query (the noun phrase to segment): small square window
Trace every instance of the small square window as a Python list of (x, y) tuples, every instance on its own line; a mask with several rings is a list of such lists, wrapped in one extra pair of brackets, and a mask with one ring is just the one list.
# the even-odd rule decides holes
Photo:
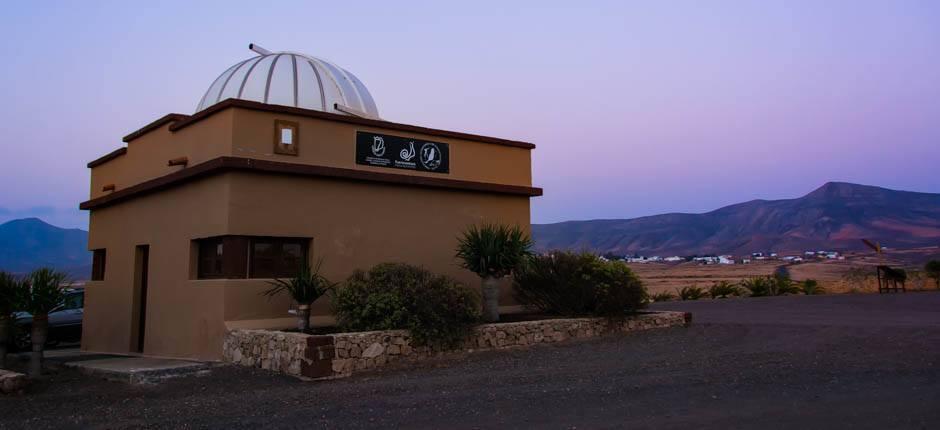
[(275, 120), (274, 139), (274, 153), (284, 155), (298, 155), (299, 151), (299, 124), (296, 122), (280, 120)]
[(281, 128), (281, 139), (280, 143), (283, 145), (289, 145), (293, 144), (293, 129), (289, 128)]

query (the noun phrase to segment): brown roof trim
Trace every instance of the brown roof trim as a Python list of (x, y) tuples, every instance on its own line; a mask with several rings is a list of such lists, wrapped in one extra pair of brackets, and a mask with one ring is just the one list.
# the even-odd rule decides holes
[(331, 113), (314, 110), (229, 98), (206, 109), (170, 125), (170, 130), (174, 132), (184, 128), (227, 108), (234, 107), (259, 111), (286, 114), (380, 128), (441, 137), (468, 140), (478, 142), (529, 149), (534, 149), (535, 145), (531, 143), (436, 129), (417, 126)]
[(123, 142), (127, 143), (143, 135), (161, 127), (166, 124), (184, 120), (190, 117), (187, 115), (175, 113), (170, 113), (129, 134), (123, 138)]
[(127, 147), (121, 147), (99, 158), (87, 163), (87, 168), (93, 168), (105, 163), (113, 159), (123, 155), (127, 152)]
[(179, 185), (201, 177), (231, 171), (240, 171), (328, 178), (399, 185), (513, 195), (532, 197), (541, 196), (543, 192), (541, 188), (439, 178), (367, 171), (344, 168), (278, 162), (239, 157), (219, 157), (191, 167), (120, 190), (107, 195), (86, 201), (80, 204), (80, 209), (85, 210), (97, 209), (115, 204), (119, 202)]

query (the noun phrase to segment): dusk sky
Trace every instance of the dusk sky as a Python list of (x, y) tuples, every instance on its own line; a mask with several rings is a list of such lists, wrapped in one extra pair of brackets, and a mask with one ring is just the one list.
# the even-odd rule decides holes
[(702, 212), (756, 198), (796, 198), (833, 179), (914, 191), (940, 192), (940, 1), (751, 1), (546, 2), (374, 2), (199, 2), (16, 2), (5, 5), (0, 20), (0, 101), (0, 131), (4, 155), (0, 160), (0, 221), (34, 215), (61, 226), (87, 228), (87, 216), (76, 208), (88, 196), (89, 176), (85, 163), (122, 146), (121, 137), (169, 112), (191, 114), (211, 82), (230, 65), (255, 55), (246, 48), (251, 41), (273, 51), (296, 51), (328, 59), (355, 73), (369, 88), (385, 120), (534, 142), (534, 181), (546, 194), (533, 200), (532, 222), (541, 223), (574, 219), (623, 218), (669, 212)]

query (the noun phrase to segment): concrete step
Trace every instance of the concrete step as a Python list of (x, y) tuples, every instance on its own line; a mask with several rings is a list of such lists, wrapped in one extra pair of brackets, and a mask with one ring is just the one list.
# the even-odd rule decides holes
[(189, 376), (193, 375), (202, 376), (210, 374), (213, 363), (168, 359), (141, 357), (108, 357), (110, 358), (90, 359), (63, 363), (65, 367), (76, 369), (86, 374), (98, 376), (108, 380), (133, 384), (154, 384), (170, 378)]

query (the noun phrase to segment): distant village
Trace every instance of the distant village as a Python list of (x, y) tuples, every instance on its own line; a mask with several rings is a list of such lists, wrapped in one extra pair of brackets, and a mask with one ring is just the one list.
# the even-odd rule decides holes
[(780, 256), (775, 252), (754, 252), (749, 256), (717, 255), (671, 256), (667, 257), (655, 256), (644, 256), (636, 254), (632, 256), (620, 256), (609, 253), (602, 256), (603, 260), (616, 260), (631, 263), (669, 263), (696, 262), (703, 265), (722, 264), (728, 265), (739, 264), (749, 264), (755, 261), (774, 260), (796, 263), (807, 261), (828, 260), (844, 260), (845, 256), (838, 252), (821, 250), (814, 251), (810, 250), (801, 254)]

